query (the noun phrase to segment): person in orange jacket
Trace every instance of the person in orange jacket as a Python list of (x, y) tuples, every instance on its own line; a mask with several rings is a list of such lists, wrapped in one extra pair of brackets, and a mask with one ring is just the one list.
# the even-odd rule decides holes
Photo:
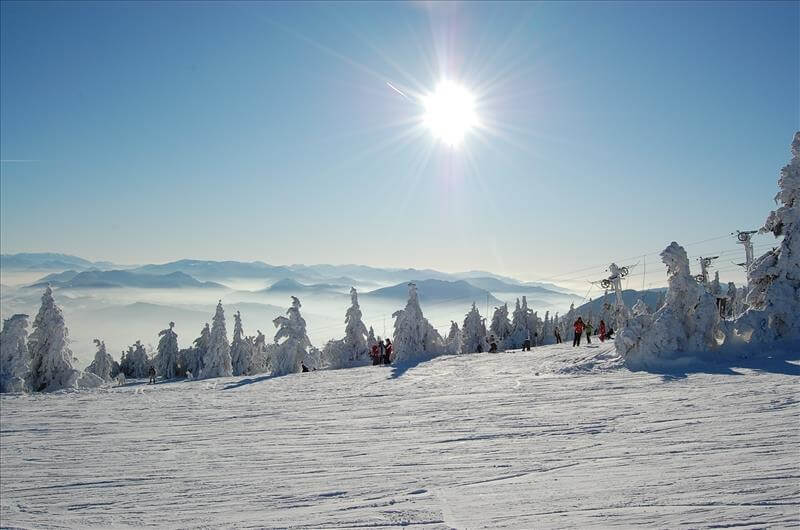
[(573, 347), (580, 346), (580, 341), (584, 328), (584, 324), (581, 317), (577, 317), (579, 318), (574, 322), (574, 336)]

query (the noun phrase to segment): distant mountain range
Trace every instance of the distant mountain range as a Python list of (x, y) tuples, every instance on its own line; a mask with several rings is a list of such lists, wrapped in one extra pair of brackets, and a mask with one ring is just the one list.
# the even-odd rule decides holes
[[(126, 267), (106, 262), (92, 262), (76, 256), (52, 253), (26, 253), (0, 256), (0, 266), (5, 270), (42, 271), (53, 270), (57, 273), (38, 280), (35, 286), (47, 282), (60, 287), (219, 287), (227, 279), (264, 280), (273, 284), (262, 292), (295, 290), (302, 292), (341, 291), (353, 286), (363, 289), (389, 285), (391, 290), (410, 281), (423, 282), (434, 280), (445, 282), (467, 282), (471, 287), (494, 293), (503, 298), (507, 295), (528, 295), (552, 302), (562, 301), (574, 293), (552, 284), (522, 281), (484, 271), (474, 271), (447, 273), (430, 269), (404, 269), (382, 268), (351, 264), (345, 265), (271, 265), (260, 261), (246, 262), (184, 259), (162, 264), (150, 264)], [(434, 291), (451, 290), (453, 295), (480, 296), (477, 290), (470, 295), (464, 284), (456, 287), (435, 287), (427, 296), (435, 296)]]
[[(415, 282), (419, 298), (422, 303), (445, 303), (449, 302), (461, 304), (469, 304), (474, 301), (481, 305), (487, 302), (487, 295), (489, 304), (498, 305), (503, 303), (486, 290), (475, 286), (463, 280), (451, 281), (430, 279)], [(362, 294), (364, 298), (374, 298), (386, 300), (401, 301), (408, 299), (408, 281), (396, 285), (379, 289)]]
[[(632, 308), (637, 301), (641, 298), (650, 308), (653, 311), (658, 308), (654, 307), (662, 295), (666, 292), (666, 288), (660, 288), (641, 291), (629, 289), (630, 290), (623, 290), (623, 301), (628, 308)], [(590, 306), (595, 315), (600, 313), (604, 303), (615, 304), (616, 296), (612, 291), (605, 295), (584, 304), (576, 308), (577, 312), (584, 317), (588, 315)]]
[(148, 288), (208, 288), (225, 289), (222, 284), (211, 282), (201, 282), (182, 272), (175, 272), (161, 275), (155, 274), (144, 274), (119, 270), (102, 271), (98, 270), (91, 270), (79, 272), (72, 270), (47, 275), (28, 287), (42, 287), (48, 284), (54, 287), (67, 288), (118, 288), (125, 287)]
[(11, 270), (59, 270), (72, 269), (83, 270), (93, 268), (103, 269), (114, 268), (114, 264), (106, 261), (92, 262), (79, 257), (65, 254), (55, 253), (19, 253), (14, 255), (4, 254), (0, 254), (0, 268)]

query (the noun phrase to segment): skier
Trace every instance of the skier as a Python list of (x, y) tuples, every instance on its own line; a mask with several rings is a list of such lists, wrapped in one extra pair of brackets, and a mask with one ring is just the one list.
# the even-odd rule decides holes
[(380, 364), (381, 358), (380, 360), (380, 355), (379, 348), (377, 343), (376, 343), (371, 346), (370, 358), (371, 356), (373, 362), (373, 366), (378, 365)]
[(601, 320), (599, 326), (598, 331), (599, 337), (601, 342), (604, 342), (606, 337), (606, 326), (604, 320)]
[(393, 350), (392, 344), (389, 338), (385, 338), (385, 351), (383, 364), (387, 365), (391, 364), (391, 357)]
[(494, 335), (492, 334), (488, 340), (487, 338), (487, 342), (488, 342), (490, 347), (489, 349), (489, 353), (496, 353), (497, 351), (497, 344)]
[(614, 329), (611, 327), (609, 327), (607, 332), (606, 335), (606, 339), (612, 340), (614, 333)]
[(574, 334), (573, 347), (580, 346), (580, 341), (584, 328), (584, 324), (581, 317), (577, 317), (579, 318), (573, 323), (574, 329)]
[(149, 369), (149, 383), (147, 384), (156, 384), (156, 371), (155, 369), (152, 365)]
[(555, 327), (554, 330), (554, 334), (556, 341), (557, 345), (558, 344), (562, 343), (562, 339), (560, 331), (561, 330), (557, 327)]
[(590, 322), (585, 323), (585, 329), (587, 344), (591, 344), (591, 335), (594, 329)]
[[(534, 332), (533, 339), (533, 346), (536, 346), (538, 341), (538, 332)], [(531, 345), (529, 343), (528, 347), (528, 351), (530, 351), (530, 347)]]
[(301, 361), (301, 369), (303, 373), (308, 372), (310, 371), (308, 367), (304, 364), (304, 361)]

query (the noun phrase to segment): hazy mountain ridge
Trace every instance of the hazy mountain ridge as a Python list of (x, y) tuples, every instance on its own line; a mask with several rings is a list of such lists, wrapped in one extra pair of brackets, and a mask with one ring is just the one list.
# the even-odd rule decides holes
[(224, 289), (226, 286), (213, 282), (202, 282), (183, 272), (175, 272), (161, 275), (151, 274), (142, 274), (129, 271), (117, 270), (104, 271), (96, 270), (90, 270), (82, 272), (66, 271), (62, 273), (49, 275), (28, 286), (34, 288), (42, 287), (48, 284), (54, 287), (67, 288), (112, 288), (127, 287), (150, 288), (205, 288)]

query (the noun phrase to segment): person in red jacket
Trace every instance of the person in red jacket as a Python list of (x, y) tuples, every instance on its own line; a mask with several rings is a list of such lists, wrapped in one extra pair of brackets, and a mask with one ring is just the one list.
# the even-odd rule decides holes
[(599, 325), (598, 332), (601, 343), (602, 341), (603, 343), (606, 337), (606, 326), (604, 320), (601, 320)]
[(578, 317), (574, 324), (574, 336), (573, 347), (580, 345), (580, 341), (584, 328), (584, 324), (581, 317)]

